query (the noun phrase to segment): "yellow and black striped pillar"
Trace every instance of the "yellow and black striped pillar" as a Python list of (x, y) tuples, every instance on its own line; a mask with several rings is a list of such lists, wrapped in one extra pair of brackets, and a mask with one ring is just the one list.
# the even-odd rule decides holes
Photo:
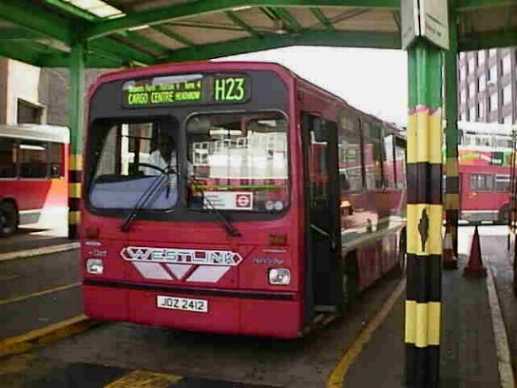
[(69, 225), (69, 239), (77, 239), (79, 236), (80, 210), (82, 173), (82, 155), (71, 153), (69, 164), (69, 178), (68, 197), (69, 217), (68, 221)]
[[(446, 107), (446, 166), (445, 170), (446, 178), (446, 188), (444, 205), (445, 209), (446, 228), (447, 232), (451, 234), (454, 253), (457, 258), (458, 252), (458, 225), (460, 204), (458, 164), (458, 143), (459, 139), (457, 123), (458, 117), (458, 96), (457, 81), (458, 77), (457, 64), (457, 21), (454, 4), (455, 0), (449, 0), (449, 23), (450, 45), (449, 49), (445, 54), (445, 85)], [(444, 268), (452, 269), (456, 269), (458, 265), (456, 260), (444, 261)]]
[(439, 362), (441, 303), (442, 211), (442, 114), (441, 109), (442, 55), (441, 50), (419, 38), (416, 43), (408, 49), (409, 97), (409, 112), (407, 138), (407, 176), (408, 192), (407, 215), (407, 283), (405, 313), (406, 382), (409, 387), (437, 387), (439, 379)]
[(84, 124), (83, 118), (84, 102), (84, 74), (85, 52), (83, 43), (76, 43), (72, 45), (70, 57), (70, 88), (69, 111), (70, 133), (71, 144), (70, 145), (68, 202), (69, 208), (68, 233), (69, 239), (77, 239), (79, 236), (82, 169), (83, 128)]

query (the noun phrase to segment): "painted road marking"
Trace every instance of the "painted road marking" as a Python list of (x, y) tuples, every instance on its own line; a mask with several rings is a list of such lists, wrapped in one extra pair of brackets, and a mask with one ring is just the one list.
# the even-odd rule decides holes
[(328, 378), (326, 386), (328, 388), (342, 388), (344, 379), (349, 369), (352, 364), (362, 351), (364, 346), (368, 343), (374, 333), (387, 317), (395, 304), (404, 290), (406, 285), (406, 279), (404, 278), (399, 283), (382, 307), (368, 324), (361, 331), (359, 335), (345, 353)]
[(45, 255), (67, 251), (77, 249), (81, 246), (79, 242), (74, 242), (72, 243), (67, 243), (58, 245), (54, 245), (45, 247), (13, 252), (5, 253), (0, 255), (0, 262), (29, 258), (36, 256)]
[(135, 370), (116, 380), (107, 385), (103, 388), (129, 388), (127, 387), (136, 388), (166, 388), (175, 383), (179, 382), (182, 378), (182, 377), (171, 374), (153, 372), (141, 370)]
[(73, 283), (49, 289), (26, 295), (15, 297), (8, 299), (0, 300), (0, 306), (3, 305), (23, 301), (31, 298), (45, 295), (77, 287), (81, 285), (80, 281), (75, 283)]
[(512, 368), (509, 348), (508, 343), (508, 339), (504, 322), (494, 281), (491, 266), (489, 264), (487, 274), (488, 274), (486, 282), (489, 300), (489, 305), (491, 313), (493, 330), (497, 354), (499, 375), (502, 388), (515, 388), (515, 382)]
[(79, 315), (68, 319), (15, 337), (9, 337), (0, 341), (0, 357), (7, 355), (22, 353), (30, 350), (33, 346), (47, 344), (58, 340), (84, 331), (98, 323), (90, 320), (84, 315)]

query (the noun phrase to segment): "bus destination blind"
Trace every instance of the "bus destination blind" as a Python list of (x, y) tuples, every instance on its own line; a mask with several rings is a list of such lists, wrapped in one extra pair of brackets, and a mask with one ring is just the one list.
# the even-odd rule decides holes
[(248, 77), (240, 75), (219, 76), (186, 75), (188, 76), (167, 76), (135, 81), (129, 81), (124, 84), (123, 89), (123, 106), (128, 107), (142, 107), (172, 105), (222, 104), (223, 103), (243, 103), (249, 98), (250, 94)]

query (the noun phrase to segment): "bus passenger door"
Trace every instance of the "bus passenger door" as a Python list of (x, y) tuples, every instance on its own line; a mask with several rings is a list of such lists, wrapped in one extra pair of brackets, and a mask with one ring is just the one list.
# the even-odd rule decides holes
[(308, 271), (307, 280), (309, 284), (308, 297), (313, 300), (314, 311), (334, 312), (342, 299), (341, 289), (340, 262), (341, 243), (339, 223), (338, 187), (337, 138), (337, 127), (335, 123), (327, 122), (313, 115), (305, 114), (303, 120), (304, 153), (305, 163), (305, 190), (307, 214), (306, 226)]

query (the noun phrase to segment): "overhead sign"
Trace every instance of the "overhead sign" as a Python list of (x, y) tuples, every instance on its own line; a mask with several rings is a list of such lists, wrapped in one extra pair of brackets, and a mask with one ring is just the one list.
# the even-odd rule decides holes
[(449, 49), (449, 34), (448, 11), (448, 5), (447, 0), (401, 0), (401, 33), (402, 47), (405, 49), (409, 47), (417, 37), (424, 37), (436, 45), (445, 49)]
[(251, 94), (249, 78), (244, 75), (216, 75), (188, 74), (186, 75), (175, 75), (133, 80), (125, 82), (122, 89), (122, 106), (129, 108), (140, 108), (152, 106), (175, 105), (219, 104), (226, 103), (245, 103)]

